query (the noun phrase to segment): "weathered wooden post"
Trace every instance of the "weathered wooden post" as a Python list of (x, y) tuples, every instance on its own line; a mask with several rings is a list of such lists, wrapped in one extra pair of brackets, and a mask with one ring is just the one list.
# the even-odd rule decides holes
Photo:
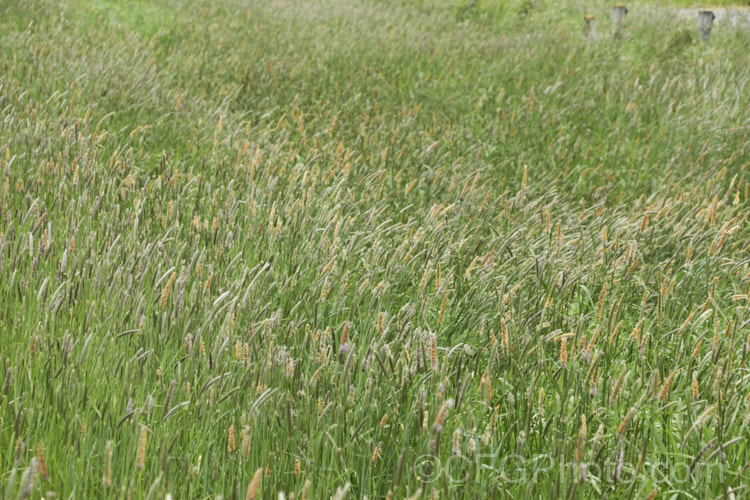
[(624, 22), (625, 15), (629, 12), (626, 6), (622, 4), (615, 4), (612, 11), (613, 23), (613, 36), (619, 36), (622, 34), (622, 30)]
[(583, 27), (584, 33), (587, 38), (592, 41), (596, 40), (596, 20), (594, 14), (589, 14), (584, 16), (584, 23)]
[(699, 10), (698, 13), (698, 25), (700, 34), (704, 41), (709, 42), (712, 26), (712, 24), (716, 17), (713, 11), (707, 10)]

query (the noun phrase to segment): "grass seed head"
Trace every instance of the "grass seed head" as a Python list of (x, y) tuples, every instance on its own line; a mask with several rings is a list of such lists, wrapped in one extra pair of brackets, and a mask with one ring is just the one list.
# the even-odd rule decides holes
[(234, 425), (230, 425), (228, 430), (227, 445), (227, 451), (232, 455), (236, 449), (236, 441), (235, 430)]
[(138, 443), (136, 461), (136, 468), (139, 470), (143, 470), (145, 466), (146, 451), (147, 439), (147, 430), (145, 426), (141, 425)]
[(628, 428), (636, 411), (634, 407), (631, 407), (630, 409), (619, 425), (617, 429), (617, 437), (620, 439)]
[(48, 471), (45, 458), (42, 447), (41, 445), (37, 445), (37, 458), (39, 470), (39, 474), (45, 482), (48, 478)]
[(246, 493), (246, 500), (255, 500), (258, 496), (259, 491), (263, 475), (264, 469), (259, 467), (255, 472), (252, 479), (247, 488)]

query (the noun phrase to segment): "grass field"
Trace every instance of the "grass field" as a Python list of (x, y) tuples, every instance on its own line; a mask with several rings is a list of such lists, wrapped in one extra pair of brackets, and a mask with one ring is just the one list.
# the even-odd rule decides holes
[[(0, 3), (0, 422), (0, 494), (5, 498), (396, 498), (742, 498), (750, 495), (750, 228), (750, 27), (716, 24), (709, 45), (700, 41), (695, 20), (673, 16), (673, 4), (632, 4), (622, 36), (612, 38), (608, 3), (477, 0), (477, 4), (423, 0), (131, 0), (11, 0)], [(599, 19), (597, 42), (586, 40), (580, 24), (589, 12)]]

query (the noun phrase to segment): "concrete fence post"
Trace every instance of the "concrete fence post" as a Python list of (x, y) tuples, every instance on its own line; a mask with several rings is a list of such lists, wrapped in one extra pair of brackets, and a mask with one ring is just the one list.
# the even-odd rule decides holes
[(621, 36), (625, 17), (628, 12), (629, 12), (626, 6), (622, 4), (615, 4), (612, 11), (613, 25), (613, 36)]
[(584, 33), (587, 38), (592, 41), (596, 40), (597, 35), (596, 34), (596, 20), (594, 15), (590, 14), (584, 16), (584, 22), (583, 27)]
[(698, 13), (698, 24), (699, 32), (703, 40), (707, 42), (710, 41), (710, 38), (713, 21), (714, 21), (716, 17), (713, 11), (707, 10), (699, 10)]

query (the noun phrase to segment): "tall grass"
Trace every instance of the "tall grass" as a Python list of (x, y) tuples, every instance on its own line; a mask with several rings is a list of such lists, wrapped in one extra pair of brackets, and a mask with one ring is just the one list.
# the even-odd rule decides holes
[[(715, 27), (710, 46), (696, 39), (694, 22), (673, 17), (665, 7), (633, 7), (622, 38), (610, 38), (602, 21), (598, 43), (590, 43), (581, 32), (582, 4), (460, 3), (379, 0), (138, 2), (133, 3), (33, 0), (0, 6), (0, 369), (0, 493), (6, 497), (177, 498), (296, 498), (668, 497), (744, 496), (748, 483), (750, 239), (747, 225), (750, 154), (750, 37), (743, 27)], [(605, 21), (609, 6), (592, 9)]]

